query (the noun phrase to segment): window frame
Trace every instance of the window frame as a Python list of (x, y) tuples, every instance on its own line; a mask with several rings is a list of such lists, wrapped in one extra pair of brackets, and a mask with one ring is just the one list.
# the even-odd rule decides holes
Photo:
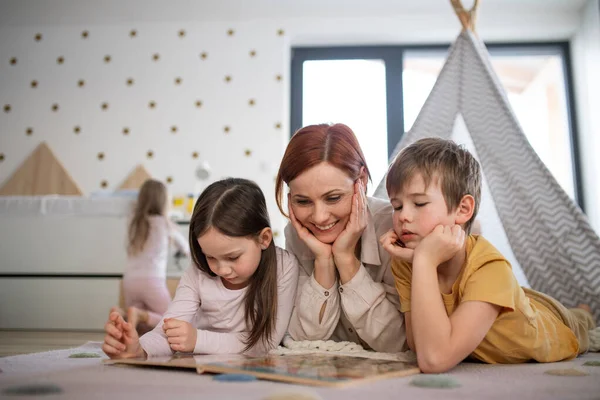
[[(302, 127), (303, 75), (303, 65), (305, 61), (326, 60), (383, 60), (386, 67), (386, 86), (388, 158), (390, 158), (394, 148), (405, 132), (404, 126), (403, 87), (402, 76), (405, 52), (416, 51), (434, 51), (447, 52), (451, 44), (413, 44), (411, 45), (350, 46), (315, 47), (311, 46), (297, 46), (291, 48), (290, 113), (290, 138), (294, 132)], [(507, 42), (485, 43), (490, 55), (508, 56), (523, 55), (561, 55), (567, 109), (566, 112), (569, 129), (575, 201), (585, 213), (585, 208), (582, 181), (582, 170), (574, 95), (574, 86), (570, 43), (566, 41), (556, 41), (552, 42)], [(390, 112), (390, 110), (403, 110), (400, 112)]]

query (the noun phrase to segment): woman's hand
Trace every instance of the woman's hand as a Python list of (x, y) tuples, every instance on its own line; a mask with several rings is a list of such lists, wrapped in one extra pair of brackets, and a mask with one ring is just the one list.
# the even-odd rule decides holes
[(167, 337), (170, 346), (173, 351), (186, 352), (193, 352), (196, 345), (197, 335), (197, 331), (189, 322), (171, 318), (166, 318), (162, 327)]
[(112, 359), (120, 359), (129, 358), (146, 357), (146, 354), (139, 342), (139, 337), (135, 328), (129, 323), (124, 321), (123, 317), (118, 312), (114, 311), (109, 314), (109, 319), (105, 325), (105, 330), (106, 334), (102, 348), (105, 353)]
[(360, 266), (360, 262), (356, 257), (355, 253), (357, 244), (363, 232), (367, 225), (368, 219), (367, 202), (364, 185), (360, 179), (354, 183), (354, 191), (350, 216), (345, 228), (336, 239), (332, 246), (333, 256), (343, 284), (354, 276)]
[(412, 263), (414, 254), (414, 249), (406, 248), (402, 242), (400, 241), (398, 236), (394, 230), (390, 229), (389, 231), (384, 234), (380, 238), (380, 243), (384, 249), (393, 257), (405, 262)]
[(289, 214), (292, 225), (295, 229), (299, 237), (307, 246), (315, 256), (315, 259), (322, 260), (329, 260), (332, 256), (332, 245), (322, 242), (318, 239), (303, 225), (297, 220), (294, 214), (291, 206), (289, 206)]
[(335, 283), (337, 279), (335, 266), (333, 258), (332, 247), (330, 244), (324, 243), (319, 240), (304, 226), (296, 219), (291, 206), (289, 206), (289, 211), (290, 220), (299, 237), (307, 246), (314, 255), (315, 256), (314, 269), (314, 276), (316, 281), (325, 288), (331, 288)]

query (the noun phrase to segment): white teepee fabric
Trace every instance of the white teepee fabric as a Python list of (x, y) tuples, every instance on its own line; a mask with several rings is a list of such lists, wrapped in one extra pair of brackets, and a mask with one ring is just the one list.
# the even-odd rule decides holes
[[(596, 319), (600, 319), (600, 240), (590, 226), (585, 215), (563, 190), (529, 144), (511, 108), (498, 78), (493, 71), (488, 53), (483, 43), (469, 30), (464, 29), (450, 49), (448, 57), (429, 96), (410, 131), (405, 134), (394, 150), (392, 158), (404, 147), (421, 138), (431, 136), (451, 138), (457, 116), (461, 116), (470, 135), (509, 243), (532, 288), (552, 296), (568, 307), (583, 303), (589, 304), (594, 312)], [(386, 199), (385, 176), (374, 195)]]

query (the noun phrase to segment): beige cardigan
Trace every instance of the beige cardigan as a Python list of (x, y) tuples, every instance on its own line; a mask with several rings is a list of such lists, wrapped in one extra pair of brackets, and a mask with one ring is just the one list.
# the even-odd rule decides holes
[[(403, 350), (406, 338), (403, 315), (399, 312), (399, 299), (391, 269), (391, 257), (379, 244), (379, 237), (392, 228), (392, 208), (389, 202), (381, 199), (368, 197), (368, 223), (361, 237), (361, 265), (359, 271), (350, 281), (342, 286), (337, 279), (332, 288), (324, 288), (316, 280), (313, 273), (315, 257), (310, 250), (299, 238), (294, 228), (289, 224), (285, 229), (286, 249), (297, 256), (300, 263), (298, 287), (295, 305), (288, 330), (294, 340), (321, 340), (352, 341), (379, 352), (398, 352)], [(319, 323), (319, 314), (325, 301), (327, 304), (321, 321)]]

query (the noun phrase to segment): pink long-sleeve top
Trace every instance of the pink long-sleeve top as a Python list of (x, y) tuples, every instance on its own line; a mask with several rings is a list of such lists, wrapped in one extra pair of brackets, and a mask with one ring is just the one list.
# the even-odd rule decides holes
[[(197, 326), (197, 337), (194, 354), (232, 354), (241, 353), (246, 346), (244, 342), (249, 329), (245, 321), (244, 305), (247, 288), (236, 290), (226, 289), (219, 277), (213, 277), (201, 271), (192, 264), (182, 277), (176, 291), (175, 296), (162, 320), (154, 329), (140, 338), (141, 345), (149, 357), (169, 355), (173, 354), (162, 327), (165, 318), (173, 318), (189, 322)], [(277, 347), (286, 332), (294, 305), (298, 281), (299, 263), (294, 255), (280, 248), (276, 248), (277, 256), (277, 318), (272, 338), (272, 347)], [(265, 354), (269, 349), (260, 340), (247, 354)]]
[(166, 279), (169, 250), (169, 243), (172, 242), (174, 246), (188, 256), (190, 252), (188, 241), (178, 230), (175, 224), (170, 221), (164, 216), (156, 215), (147, 217), (150, 227), (147, 239), (141, 251), (137, 254), (128, 256), (126, 268), (124, 274), (124, 279), (137, 278), (157, 278)]

